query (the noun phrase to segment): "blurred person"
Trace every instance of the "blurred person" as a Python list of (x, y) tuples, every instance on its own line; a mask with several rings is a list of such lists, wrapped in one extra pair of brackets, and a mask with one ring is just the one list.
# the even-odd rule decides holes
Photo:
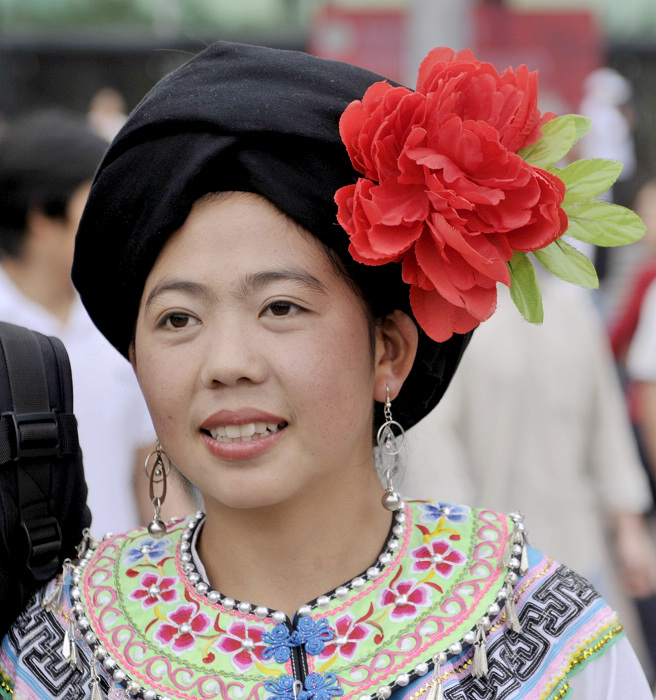
[(656, 590), (656, 562), (643, 515), (652, 505), (649, 489), (630, 428), (603, 326), (589, 294), (541, 274), (545, 319), (540, 328), (527, 323), (515, 313), (509, 294), (500, 289), (498, 310), (492, 320), (477, 330), (457, 374), (440, 407), (414, 429), (408, 439), (413, 468), (404, 478), (403, 493), (412, 496), (422, 483), (432, 496), (446, 501), (471, 503), (478, 507), (521, 509), (530, 525), (531, 542), (582, 573), (620, 610), (634, 643), (641, 642), (633, 608), (625, 596), (646, 598)]
[(88, 502), (92, 511), (94, 530), (104, 532), (112, 528), (132, 527), (151, 518), (150, 502), (143, 503), (143, 519), (139, 514), (134, 483), (145, 482), (144, 461), (154, 442), (154, 431), (144, 402), (130, 366), (98, 332), (82, 305), (70, 279), (75, 236), (94, 173), (108, 145), (106, 141), (90, 131), (82, 118), (62, 112), (49, 111), (31, 115), (9, 126), (0, 140), (0, 320), (21, 325), (62, 339), (70, 357), (74, 387), (74, 403), (89, 490)]
[(127, 119), (125, 102), (120, 92), (112, 87), (103, 87), (95, 93), (90, 102), (87, 117), (89, 125), (93, 131), (106, 140), (111, 141), (116, 135)]

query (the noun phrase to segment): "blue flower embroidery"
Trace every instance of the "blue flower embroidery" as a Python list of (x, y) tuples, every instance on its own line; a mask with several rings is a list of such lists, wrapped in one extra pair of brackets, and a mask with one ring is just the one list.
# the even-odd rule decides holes
[(291, 653), (290, 648), (294, 646), (298, 646), (293, 639), (293, 635), (285, 624), (282, 623), (275, 626), (271, 632), (265, 632), (262, 636), (262, 640), (267, 646), (262, 653), (263, 659), (268, 660), (274, 658), (277, 663), (283, 663), (290, 659)]
[(334, 631), (330, 628), (326, 619), (322, 618), (315, 620), (309, 617), (302, 617), (299, 621), (296, 629), (292, 635), (293, 646), (299, 646), (303, 643), (308, 654), (313, 655), (321, 654), (325, 647), (325, 643), (331, 641), (334, 637)]
[(271, 695), (269, 700), (329, 700), (333, 697), (337, 697), (343, 695), (343, 690), (339, 685), (336, 675), (332, 673), (324, 675), (317, 673), (310, 673), (305, 680), (304, 689), (298, 688), (295, 693), (295, 683), (301, 685), (290, 676), (285, 677), (274, 682), (270, 681), (265, 683), (265, 688)]
[(436, 503), (429, 502), (420, 504), (421, 518), (423, 522), (435, 522), (443, 517), (456, 524), (463, 524), (467, 522), (469, 518), (470, 508), (466, 506), (448, 504), (440, 502)]
[(128, 550), (124, 557), (124, 562), (131, 565), (136, 563), (145, 557), (153, 561), (158, 562), (167, 555), (169, 554), (168, 548), (171, 544), (170, 538), (165, 538), (160, 540), (156, 540), (151, 538), (145, 538), (138, 547), (134, 547)]

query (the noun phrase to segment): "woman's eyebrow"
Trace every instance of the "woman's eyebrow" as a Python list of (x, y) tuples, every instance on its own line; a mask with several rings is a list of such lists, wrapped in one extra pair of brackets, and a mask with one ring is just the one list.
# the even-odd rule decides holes
[(190, 281), (180, 280), (165, 280), (154, 287), (149, 294), (145, 303), (145, 308), (147, 308), (154, 298), (163, 293), (171, 291), (182, 292), (191, 296), (199, 298), (207, 299), (212, 296), (212, 292), (206, 285)]
[(247, 275), (241, 284), (238, 291), (238, 295), (244, 296), (250, 292), (260, 290), (270, 284), (281, 281), (291, 281), (298, 282), (314, 291), (325, 292), (327, 288), (325, 284), (313, 275), (304, 271), (292, 269), (285, 269), (273, 271), (263, 271)]

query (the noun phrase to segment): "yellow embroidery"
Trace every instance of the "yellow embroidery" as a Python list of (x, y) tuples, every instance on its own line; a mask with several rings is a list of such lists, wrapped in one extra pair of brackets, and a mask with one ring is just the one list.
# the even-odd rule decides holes
[(0, 690), (6, 691), (8, 694), (13, 695), (14, 693), (13, 683), (0, 668)]
[(549, 685), (546, 691), (542, 696), (543, 700), (561, 700), (566, 697), (570, 689), (570, 684), (566, 680), (556, 695), (550, 696), (550, 694), (557, 686), (561, 684), (568, 674), (572, 672), (578, 665), (585, 662), (596, 654), (617, 635), (623, 631), (622, 625), (618, 623), (610, 623), (601, 629), (599, 633), (591, 640), (587, 640), (579, 650), (575, 652), (567, 666), (554, 682)]

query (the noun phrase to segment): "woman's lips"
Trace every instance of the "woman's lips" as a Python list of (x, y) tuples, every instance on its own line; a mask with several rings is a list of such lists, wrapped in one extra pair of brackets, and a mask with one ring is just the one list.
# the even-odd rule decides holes
[(210, 451), (217, 456), (233, 460), (254, 457), (264, 452), (278, 442), (288, 424), (281, 417), (254, 409), (245, 408), (234, 411), (223, 410), (212, 415), (201, 424), (201, 433)]

